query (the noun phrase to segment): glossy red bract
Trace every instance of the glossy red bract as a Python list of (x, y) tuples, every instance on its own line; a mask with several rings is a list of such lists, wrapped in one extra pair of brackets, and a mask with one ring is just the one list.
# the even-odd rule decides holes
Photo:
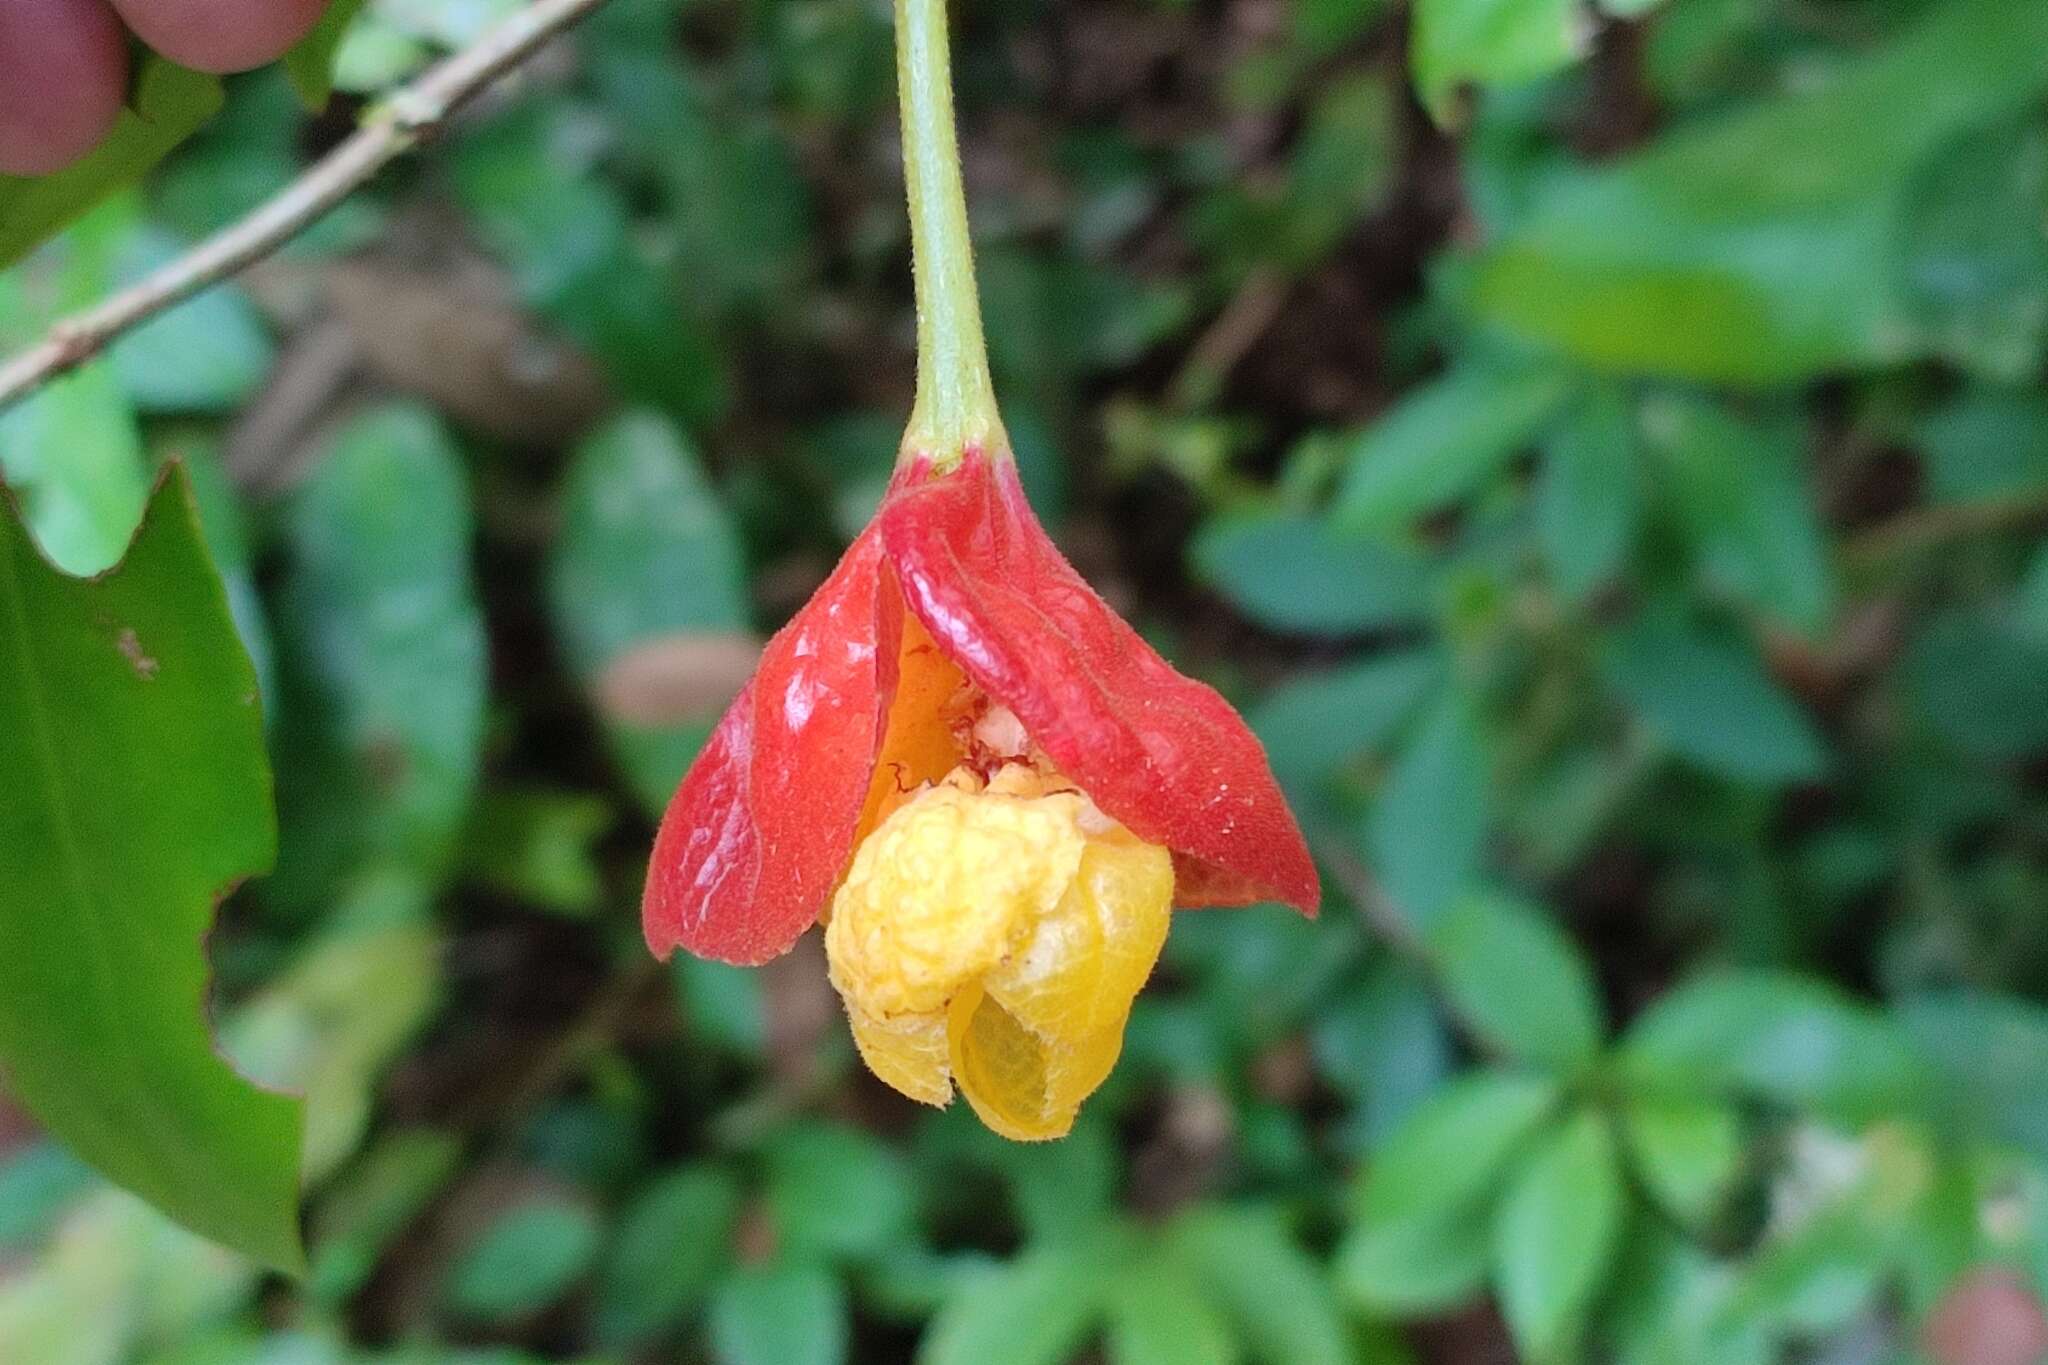
[(972, 453), (944, 475), (921, 463), (900, 471), (876, 516), (822, 587), (766, 649), (754, 679), (733, 703), (670, 803), (656, 842), (643, 905), (643, 928), (652, 951), (663, 958), (678, 946), (702, 957), (753, 965), (780, 955), (818, 917), (849, 861), (892, 699), (903, 615), (908, 610), (973, 684), (1012, 710), (1044, 753), (1106, 813), (1175, 856), (1177, 905), (1193, 907), (1279, 900), (1313, 915), (1321, 892), (1312, 861), (1256, 738), (1217, 692), (1174, 671), (1088, 586), (1047, 537), (1025, 500), (1012, 462)]

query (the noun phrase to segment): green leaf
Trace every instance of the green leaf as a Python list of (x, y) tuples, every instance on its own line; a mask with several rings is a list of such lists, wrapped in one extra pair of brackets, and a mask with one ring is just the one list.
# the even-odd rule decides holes
[(1466, 897), (1430, 927), (1427, 937), (1445, 990), (1459, 1016), (1488, 1041), (1519, 1060), (1566, 1071), (1583, 1067), (1597, 1055), (1607, 1027), (1590, 967), (1580, 952), (1543, 911), (1490, 892)]
[(1206, 1299), (1190, 1275), (1167, 1259), (1153, 1256), (1119, 1274), (1109, 1296), (1107, 1353), (1112, 1365), (1231, 1365), (1242, 1358), (1242, 1350), (1228, 1323)]
[(1478, 873), (1491, 817), (1487, 741), (1469, 700), (1454, 690), (1423, 717), (1379, 793), (1366, 825), (1366, 843), (1372, 866), (1398, 910), (1414, 924), (1426, 926), (1464, 890)]
[(1273, 691), (1247, 713), (1249, 723), (1264, 745), (1276, 775), (1287, 786), (1308, 788), (1365, 751), (1383, 742), (1416, 708), (1442, 673), (1442, 660), (1429, 650), (1378, 653), (1354, 665), (1298, 675)]
[(1325, 519), (1301, 515), (1264, 513), (1212, 521), (1195, 540), (1191, 552), (1197, 573), (1237, 609), (1257, 623), (1277, 630), (1322, 635), (1342, 635), (1412, 623), (1428, 614), (1429, 574), (1421, 559), (1384, 545), (1336, 535)]
[(1631, 1100), (1622, 1112), (1622, 1122), (1631, 1158), (1644, 1185), (1673, 1217), (1696, 1226), (1711, 1215), (1739, 1169), (1745, 1152), (1739, 1114), (1727, 1103), (1686, 1098), (1649, 1097)]
[(600, 1338), (613, 1346), (636, 1345), (670, 1330), (696, 1310), (731, 1257), (730, 1238), (742, 1198), (737, 1180), (727, 1171), (707, 1164), (679, 1168), (652, 1181), (626, 1208), (599, 1275), (594, 1313)]
[(1343, 994), (1320, 1010), (1312, 1023), (1311, 1044), (1317, 1068), (1324, 1081), (1361, 1110), (1346, 1125), (1340, 1139), (1345, 1146), (1380, 1146), (1445, 1080), (1455, 1064), (1455, 1047), (1429, 985), (1419, 971), (1386, 958), (1370, 966)]
[(457, 452), (439, 421), (424, 408), (396, 405), (367, 412), (340, 431), (285, 513), (290, 566), (277, 603), (281, 684), (279, 793), (285, 839), (278, 876), (265, 890), (277, 903), (305, 912), (325, 902), (345, 879), (372, 868), (396, 869), (432, 883), (450, 872), (478, 779), (487, 679), (485, 632), (470, 573), (471, 513)]
[(1799, 379), (1831, 366), (1894, 357), (1912, 341), (1896, 300), (1896, 203), (1909, 173), (1956, 134), (2003, 118), (2048, 84), (2048, 10), (1999, 0), (1951, 0), (1890, 45), (1838, 64), (1830, 79), (1805, 84), (1722, 117), (1696, 121), (1619, 161), (1554, 177), (1535, 207), (1478, 260), (1471, 301), (1481, 314), (1520, 336), (1557, 346), (1598, 368), (1767, 385)]
[(766, 1050), (768, 1035), (766, 1005), (758, 971), (678, 953), (672, 960), (670, 970), (682, 1014), (693, 1038), (746, 1057), (759, 1057)]
[(1593, 1299), (1602, 1288), (1617, 1251), (1625, 1207), (1625, 1191), (1613, 1134), (1604, 1116), (1588, 1110), (1571, 1118), (1534, 1152), (1511, 1182), (1494, 1225), (1495, 1267), (1501, 1308), (1524, 1359), (1539, 1363), (1579, 1359), (1576, 1344)]
[(1520, 85), (1562, 70), (1586, 50), (1589, 27), (1576, 0), (1417, 0), (1411, 27), (1409, 60), (1420, 101), (1439, 124), (1450, 122), (1452, 98), (1461, 84), (1469, 81), (1487, 85)]
[(1961, 502), (2028, 494), (2048, 485), (2048, 398), (2035, 389), (1979, 386), (1968, 389), (1924, 415), (1915, 431), (1931, 496), (1939, 502)]
[(1811, 781), (1825, 774), (1829, 760), (1822, 740), (1801, 708), (1772, 680), (1755, 654), (1727, 636), (1710, 634), (1674, 616), (1659, 614), (1646, 618), (1613, 637), (1603, 670), (1609, 682), (1641, 720), (1678, 754), (1701, 767), (1737, 781), (1765, 784)]
[(52, 176), (28, 179), (0, 175), (0, 270), (12, 265), (34, 247), (115, 190), (132, 183), (218, 111), (223, 97), (219, 79), (180, 67), (151, 54), (135, 82), (130, 104), (106, 139), (86, 157)]
[(1620, 391), (1601, 388), (1547, 442), (1542, 474), (1536, 490), (1536, 520), (1544, 552), (1557, 587), (1569, 599), (1580, 599), (1614, 575), (1626, 557), (1642, 514), (1643, 495), (1639, 440), (1630, 403)]
[(2015, 590), (2013, 606), (2014, 625), (2030, 640), (2048, 644), (2048, 542), (2044, 542), (2034, 553)]
[(843, 1285), (825, 1270), (804, 1264), (745, 1268), (729, 1276), (716, 1290), (710, 1310), (709, 1331), (714, 1358), (722, 1365), (836, 1365), (847, 1358), (850, 1333), (849, 1310)]
[(2048, 235), (2040, 227), (2048, 209), (2048, 133), (2031, 110), (2018, 119), (1971, 130), (1931, 155), (1907, 184), (1899, 211), (1905, 258), (1901, 270), (1902, 310), (1930, 350), (1982, 375), (2012, 382), (2024, 381), (2038, 365), (2048, 324)]
[[(745, 573), (736, 529), (686, 439), (672, 423), (650, 413), (629, 413), (579, 446), (566, 480), (560, 533), (550, 557), (547, 582), (552, 623), (571, 668), (593, 690), (623, 657), (678, 641), (668, 671), (687, 670), (700, 698), (683, 697), (682, 709), (695, 711), (664, 726), (622, 715), (607, 726), (607, 738), (649, 813), (660, 813), (720, 711), (746, 677), (716, 678), (688, 643), (742, 642), (750, 622)], [(745, 646), (716, 654), (746, 663)], [(658, 665), (667, 656), (641, 653)]]
[(1037, 1245), (1006, 1264), (971, 1279), (941, 1307), (918, 1346), (917, 1365), (1061, 1365), (1080, 1346), (1105, 1310), (1115, 1268), (1125, 1260), (1128, 1248), (1120, 1236), (1101, 1234)]
[(1555, 368), (1518, 367), (1470, 361), (1412, 392), (1374, 424), (1358, 442), (1331, 516), (1341, 529), (1385, 533), (1401, 530), (1416, 518), (1463, 498), (1506, 464), (1513, 455), (1537, 438), (1570, 395), (1569, 375)]
[(1784, 622), (1813, 637), (1826, 626), (1835, 595), (1815, 494), (1807, 485), (1801, 458), (1800, 431), (1789, 423), (1764, 424), (1738, 420), (1727, 408), (1709, 403), (1666, 399), (1646, 406), (1645, 423), (1665, 468), (1676, 507), (1691, 536), (1702, 573), (1713, 586), (1761, 614)]
[(1010, 1184), (1011, 1200), (1027, 1240), (1047, 1240), (1084, 1234), (1101, 1223), (1114, 1206), (1120, 1175), (1120, 1151), (1107, 1125), (1084, 1113), (1066, 1138), (1051, 1143), (1021, 1144), (998, 1140), (999, 1163)]
[(1640, 1084), (1666, 1095), (1763, 1099), (1853, 1122), (1897, 1113), (1919, 1100), (1923, 1078), (1910, 1049), (1889, 1021), (1823, 983), (1788, 974), (1756, 973), (1705, 974), (1667, 994), (1630, 1026), (1619, 1054), (1624, 1072)]
[(365, 0), (329, 0), (327, 8), (311, 30), (284, 55), (283, 65), (294, 89), (307, 109), (316, 113), (324, 109), (332, 92), (335, 57), (349, 25), (363, 7)]
[(1362, 1224), (1373, 1225), (1448, 1218), (1486, 1200), (1514, 1155), (1554, 1112), (1560, 1092), (1554, 1079), (1525, 1073), (1484, 1071), (1454, 1080), (1428, 1099), (1369, 1162), (1359, 1189), (1356, 1211)]
[(463, 841), (459, 865), (465, 878), (547, 912), (574, 917), (588, 916), (597, 909), (604, 889), (594, 846), (613, 824), (613, 809), (604, 798), (590, 793), (532, 789), (502, 789), (485, 793), (477, 803)]
[(2048, 1010), (2033, 1002), (2011, 997), (1948, 991), (1910, 998), (1899, 1006), (1899, 1018), (1907, 1034), (1930, 1061), (1929, 1076), (1936, 1093), (1935, 1111), (1944, 1122), (2017, 1146), (2039, 1161), (2048, 1162), (2048, 1090), (2040, 1082), (2048, 1072)]
[[(510, 270), (525, 301), (598, 359), (621, 392), (632, 401), (652, 404), (696, 425), (716, 422), (726, 398), (721, 356), (703, 318), (685, 304), (701, 300), (704, 271), (693, 267), (687, 280), (672, 279), (655, 245), (630, 232), (631, 214), (621, 187), (593, 164), (598, 146), (586, 136), (591, 112), (578, 102), (534, 101), (479, 129), (453, 149), (449, 161), (455, 188), (484, 240)], [(677, 75), (659, 65), (649, 79), (672, 84)], [(718, 262), (700, 260), (692, 264), (716, 269)]]
[[(118, 340), (109, 348), (108, 358), (123, 391), (138, 408), (148, 412), (220, 412), (237, 407), (253, 396), (269, 372), (275, 349), (249, 294), (231, 282), (222, 282), (174, 306)], [(185, 244), (161, 229), (139, 224), (119, 246), (113, 286), (129, 284), (178, 256)]]
[(409, 915), (392, 923), (362, 923), (387, 907), (375, 905), (368, 896), (338, 906), (332, 926), (287, 970), (238, 1011), (224, 1031), (229, 1055), (257, 1081), (302, 1092), (307, 1096), (302, 1160), (307, 1183), (319, 1182), (356, 1149), (369, 1124), (379, 1078), (440, 1002), (442, 946), (438, 934), (417, 919), (417, 907), (400, 896), (399, 904)]
[(1487, 1220), (1477, 1208), (1451, 1215), (1363, 1225), (1353, 1228), (1338, 1245), (1333, 1272), (1346, 1301), (1361, 1311), (1399, 1316), (1429, 1315), (1452, 1309), (1476, 1296), (1485, 1282), (1491, 1251)]
[(1331, 1284), (1321, 1267), (1301, 1248), (1278, 1213), (1263, 1208), (1213, 1208), (1195, 1210), (1182, 1217), (1167, 1234), (1171, 1252), (1203, 1285), (1211, 1302), (1222, 1308), (1253, 1357), (1267, 1365), (1344, 1365), (1353, 1358)]
[(313, 1255), (307, 1293), (320, 1304), (336, 1307), (353, 1297), (370, 1279), (386, 1249), (460, 1167), (464, 1143), (455, 1133), (432, 1129), (401, 1129), (380, 1139), (321, 1196), (312, 1231)]
[(1939, 735), (1966, 753), (1990, 759), (2018, 759), (2048, 745), (2048, 640), (2026, 632), (2018, 622), (1951, 611), (1934, 619), (1910, 647), (1902, 669), (1908, 694)]
[(207, 937), (216, 894), (271, 862), (275, 836), (255, 676), (232, 625), (183, 476), (174, 468), (159, 489), (120, 568), (91, 583), (64, 578), (41, 559), (0, 493), (0, 715), (0, 771), (11, 775), (0, 801), (0, 847), (39, 853), (0, 860), (0, 1063), (15, 1094), (80, 1156), (189, 1226), (275, 1268), (297, 1272), (303, 1261), (297, 1221), (301, 1105), (247, 1084), (219, 1060), (207, 1032)]
[(503, 1210), (454, 1262), (444, 1291), (449, 1308), (462, 1316), (485, 1322), (503, 1322), (538, 1311), (562, 1296), (589, 1267), (602, 1241), (598, 1216), (587, 1203), (564, 1194), (535, 1196)]
[(134, 532), (149, 493), (149, 481), (135, 415), (108, 366), (96, 363), (59, 378), (18, 407), (0, 415), (0, 474), (19, 486), (22, 507), (39, 544), (58, 568), (73, 574), (92, 574), (112, 566)]
[(59, 1220), (68, 1206), (98, 1185), (91, 1170), (57, 1142), (37, 1139), (0, 1158), (0, 1253), (14, 1258), (34, 1251)]
[(906, 1232), (912, 1211), (912, 1188), (901, 1161), (890, 1149), (856, 1129), (820, 1124), (807, 1124), (789, 1129), (770, 1144), (764, 1153), (767, 1205), (775, 1221), (779, 1247), (808, 1257), (859, 1256), (880, 1252)]
[(1403, 1314), (1442, 1310), (1470, 1298), (1482, 1283), (1489, 1260), (1490, 1203), (1510, 1163), (1554, 1115), (1560, 1092), (1551, 1078), (1484, 1071), (1449, 1083), (1417, 1108), (1368, 1163), (1355, 1200), (1356, 1224), (1339, 1247), (1336, 1272), (1348, 1299), (1366, 1310)]

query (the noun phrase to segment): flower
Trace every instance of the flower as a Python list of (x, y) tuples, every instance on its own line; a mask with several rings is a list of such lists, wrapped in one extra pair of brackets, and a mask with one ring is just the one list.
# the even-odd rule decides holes
[(1018, 1140), (1060, 1137), (1115, 1064), (1131, 1005), (1162, 951), (1171, 908), (1283, 900), (1312, 915), (1320, 899), (1316, 870), (1256, 739), (1220, 695), (1176, 672), (1095, 594), (1053, 545), (1026, 502), (991, 393), (952, 118), (944, 0), (896, 0), (899, 87), (918, 312), (918, 390), (895, 475), (875, 516), (809, 602), (775, 638), (677, 790), (656, 837), (642, 911), (649, 948), (753, 965), (778, 956), (822, 916), (829, 967), (863, 1058), (879, 1078), (914, 1099), (944, 1105), (957, 1087), (991, 1129)]
[(1053, 545), (1028, 506), (1009, 456), (970, 448), (949, 468), (915, 458), (895, 478), (876, 516), (811, 600), (773, 641), (679, 788), (657, 835), (643, 909), (649, 947), (753, 965), (778, 956), (823, 915), (829, 961), (862, 1055), (880, 1078), (912, 1098), (943, 1105), (957, 1085), (992, 1129), (1020, 1139), (1059, 1136), (1115, 1061), (1129, 1007), (1164, 944), (1168, 909), (1279, 900), (1313, 914), (1319, 899), (1318, 875), (1256, 739), (1218, 693), (1176, 672), (1100, 599)]

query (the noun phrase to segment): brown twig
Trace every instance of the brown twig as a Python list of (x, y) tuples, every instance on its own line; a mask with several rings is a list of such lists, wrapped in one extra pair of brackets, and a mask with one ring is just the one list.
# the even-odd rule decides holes
[(99, 354), (114, 339), (183, 300), (269, 256), (375, 176), (385, 166), (434, 134), (461, 106), (601, 4), (604, 0), (535, 0), (463, 49), (391, 93), (369, 112), (359, 129), (269, 201), (134, 285), (53, 326), (39, 342), (0, 365), (0, 412), (19, 402), (46, 383)]
[(1852, 572), (1868, 573), (1888, 568), (1899, 561), (1939, 549), (1954, 542), (2000, 532), (2029, 530), (2048, 523), (2048, 488), (2029, 488), (1964, 502), (1944, 503), (1918, 508), (1851, 536), (1841, 548), (1842, 564)]

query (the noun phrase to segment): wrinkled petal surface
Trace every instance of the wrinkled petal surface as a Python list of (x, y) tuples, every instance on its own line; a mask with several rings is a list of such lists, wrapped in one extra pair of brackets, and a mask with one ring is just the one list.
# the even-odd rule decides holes
[(899, 807), (862, 843), (835, 898), (825, 936), (828, 963), (863, 1058), (878, 1078), (914, 1099), (941, 1106), (957, 1086), (990, 1128), (1025, 1141), (1058, 1137), (1070, 1129), (1081, 1102), (1101, 1083), (1116, 1060), (1132, 1003), (1156, 963), (1167, 934), (1174, 881), (1170, 855), (1111, 822), (1082, 795), (1020, 764), (986, 782), (964, 767)]
[(1275, 898), (1314, 914), (1321, 892), (1313, 863), (1256, 738), (1217, 692), (1176, 672), (1100, 599), (1052, 544), (1028, 506), (1011, 463), (972, 452), (958, 469), (937, 478), (913, 469), (886, 500), (876, 522), (908, 608), (971, 681), (1015, 712), (1036, 744), (1104, 811), (1145, 841), (1173, 849), (1180, 878), (1174, 899), (1185, 907)]

